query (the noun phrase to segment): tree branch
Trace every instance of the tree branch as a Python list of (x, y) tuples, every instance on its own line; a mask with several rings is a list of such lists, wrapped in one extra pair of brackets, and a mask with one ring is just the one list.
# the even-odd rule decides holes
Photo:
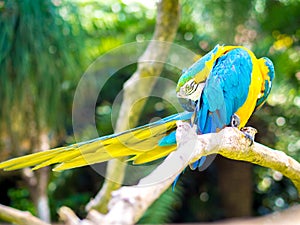
[(4, 220), (5, 221), (15, 224), (24, 225), (49, 225), (49, 224), (39, 219), (31, 214), (32, 213), (22, 211), (0, 204), (0, 218)]
[[(134, 224), (143, 214), (146, 210), (172, 183), (177, 175), (179, 175), (190, 163), (203, 156), (214, 154), (220, 154), (231, 159), (245, 161), (271, 168), (280, 172), (292, 180), (299, 192), (300, 188), (300, 165), (297, 161), (280, 151), (274, 150), (257, 143), (253, 143), (250, 147), (251, 141), (245, 137), (244, 133), (235, 128), (225, 128), (218, 133), (205, 134), (197, 136), (195, 130), (187, 123), (178, 121), (177, 136), (178, 149), (167, 157), (162, 164), (155, 169), (151, 174), (144, 178), (135, 186), (127, 187), (123, 187), (113, 193), (113, 197), (109, 205), (110, 211), (105, 217), (105, 224)], [(115, 215), (127, 215), (121, 217)]]
[[(123, 101), (120, 110), (115, 132), (120, 132), (130, 128), (129, 121), (132, 127), (136, 126), (142, 110), (146, 102), (145, 96), (149, 96), (158, 76), (159, 76), (163, 68), (163, 63), (167, 57), (169, 51), (170, 45), (174, 38), (178, 27), (179, 17), (179, 5), (178, 0), (169, 1), (167, 0), (160, 0), (157, 6), (157, 17), (154, 34), (151, 40), (157, 40), (161, 42), (151, 41), (145, 51), (139, 60), (137, 70), (132, 76), (124, 85), (124, 92)], [(121, 186), (125, 173), (126, 165), (119, 160), (111, 160), (108, 164), (105, 183), (94, 199), (89, 202), (86, 207), (87, 212), (88, 210), (95, 209), (103, 213), (107, 212), (107, 204), (111, 197), (111, 192), (117, 189)]]
[(73, 210), (65, 206), (61, 207), (58, 211), (59, 216), (62, 221), (63, 221), (65, 225), (79, 225), (81, 220), (77, 217), (77, 216), (73, 211)]

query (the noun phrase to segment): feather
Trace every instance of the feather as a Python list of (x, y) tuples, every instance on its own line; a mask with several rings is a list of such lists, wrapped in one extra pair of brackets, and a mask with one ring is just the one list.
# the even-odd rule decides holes
[[(189, 120), (192, 115), (191, 111), (183, 113), (175, 114), (158, 121), (120, 133), (105, 136), (71, 145), (66, 147), (62, 147), (46, 151), (36, 153), (13, 159), (0, 163), (0, 168), (7, 170), (14, 170), (26, 167), (35, 167), (32, 169), (36, 169), (53, 164), (59, 164), (54, 170), (59, 171), (107, 161), (114, 158), (118, 158), (126, 156), (130, 156), (129, 160), (132, 160), (134, 164), (139, 164), (149, 162), (164, 157), (176, 149), (176, 138), (174, 143), (175, 134), (171, 132), (176, 129), (176, 120)], [(158, 145), (164, 141), (160, 141), (167, 133), (171, 133), (169, 145), (165, 142), (164, 146)]]
[(171, 145), (176, 144), (176, 131), (171, 132), (169, 135), (168, 135), (164, 137), (159, 141), (158, 145), (161, 146), (167, 146)]

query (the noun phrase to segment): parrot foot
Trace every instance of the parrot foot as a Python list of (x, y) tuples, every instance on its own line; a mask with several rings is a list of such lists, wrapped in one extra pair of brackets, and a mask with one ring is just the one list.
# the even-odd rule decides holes
[(235, 128), (239, 127), (240, 123), (240, 119), (238, 115), (234, 114), (231, 116), (231, 120), (230, 123), (231, 127), (235, 127)]
[(251, 127), (245, 127), (241, 129), (241, 131), (250, 142), (249, 146), (252, 146), (254, 142), (255, 136), (255, 135), (257, 132), (257, 130), (255, 128)]
[[(250, 145), (248, 146), (252, 146), (254, 142), (255, 135), (257, 132), (258, 131), (254, 128), (250, 127), (244, 127), (240, 129), (241, 131), (245, 136), (245, 138), (249, 140), (250, 141)], [(238, 128), (239, 128), (240, 124), (240, 119), (238, 115), (234, 114), (231, 117), (231, 119), (230, 123), (231, 127)]]

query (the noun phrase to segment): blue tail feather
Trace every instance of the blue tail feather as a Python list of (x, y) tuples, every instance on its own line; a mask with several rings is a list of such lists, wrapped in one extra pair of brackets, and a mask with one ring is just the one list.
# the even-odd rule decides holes
[(190, 167), (193, 171), (194, 170), (201, 167), (205, 162), (206, 158), (206, 156), (201, 157), (199, 160), (198, 160), (191, 164), (190, 163)]

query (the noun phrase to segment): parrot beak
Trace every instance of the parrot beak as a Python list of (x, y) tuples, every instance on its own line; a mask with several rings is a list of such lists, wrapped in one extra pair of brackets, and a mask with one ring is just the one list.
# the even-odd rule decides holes
[(185, 96), (185, 91), (184, 93), (182, 86), (176, 94), (178, 99), (183, 98), (187, 98), (186, 94)]

